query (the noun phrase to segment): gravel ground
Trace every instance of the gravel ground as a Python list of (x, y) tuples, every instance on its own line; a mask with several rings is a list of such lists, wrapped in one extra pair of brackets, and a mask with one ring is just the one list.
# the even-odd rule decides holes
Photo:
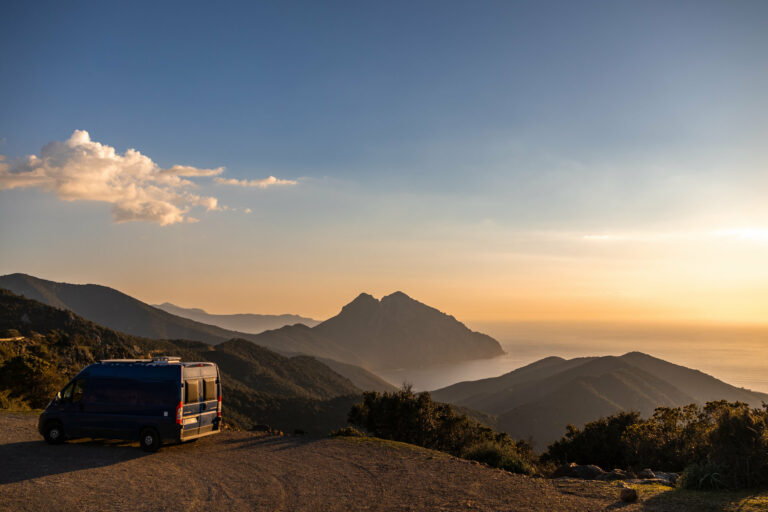
[[(36, 431), (36, 415), (0, 413), (0, 510), (174, 510), (345, 511), (366, 510), (397, 511), (415, 510), (544, 511), (648, 510), (643, 502), (631, 505), (618, 502), (619, 489), (615, 483), (539, 479), (516, 475), (428, 450), (393, 442), (356, 438), (319, 439), (226, 432), (183, 445), (165, 446), (151, 455), (140, 450), (136, 444), (94, 440), (72, 441), (56, 446), (48, 446)], [(652, 510), (666, 509), (658, 503)]]

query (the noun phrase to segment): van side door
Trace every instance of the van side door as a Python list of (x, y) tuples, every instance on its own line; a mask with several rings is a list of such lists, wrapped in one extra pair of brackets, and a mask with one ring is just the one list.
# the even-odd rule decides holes
[(183, 395), (184, 399), (182, 421), (182, 439), (186, 437), (198, 435), (200, 432), (200, 416), (204, 403), (201, 396), (203, 384), (201, 378), (184, 378), (184, 384)]
[(83, 398), (87, 382), (87, 377), (80, 377), (73, 381), (63, 389), (61, 393), (60, 410), (60, 417), (66, 433), (72, 437), (81, 436), (85, 435), (85, 425), (87, 422), (87, 413), (83, 402)]
[(200, 416), (200, 434), (212, 431), (218, 414), (219, 378), (215, 375), (210, 376), (205, 376), (201, 379), (203, 384), (202, 395), (202, 400)]

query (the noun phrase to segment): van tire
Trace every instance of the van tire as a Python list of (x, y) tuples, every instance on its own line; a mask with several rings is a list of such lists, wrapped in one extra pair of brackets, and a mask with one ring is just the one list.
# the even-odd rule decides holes
[(54, 445), (63, 443), (65, 439), (63, 427), (61, 423), (57, 421), (53, 421), (46, 424), (44, 431), (44, 437), (47, 443)]
[(158, 450), (161, 444), (160, 436), (156, 430), (152, 428), (146, 428), (141, 431), (139, 438), (140, 446), (144, 451), (153, 452)]

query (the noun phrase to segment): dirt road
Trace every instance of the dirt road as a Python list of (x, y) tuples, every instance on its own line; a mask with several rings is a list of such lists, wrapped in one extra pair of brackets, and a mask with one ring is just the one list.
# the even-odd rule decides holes
[(181, 510), (188, 511), (237, 510), (291, 511), (424, 510), (540, 511), (601, 510), (619, 508), (623, 511), (640, 510), (641, 504), (625, 506), (617, 502), (617, 486), (595, 482), (537, 479), (520, 476), (411, 446), (375, 440), (349, 439), (328, 439), (312, 440), (299, 437), (262, 436), (241, 432), (227, 432), (184, 445), (163, 447), (158, 453), (146, 454), (134, 444), (89, 440), (49, 447), (35, 430), (36, 415), (0, 413), (0, 510)]

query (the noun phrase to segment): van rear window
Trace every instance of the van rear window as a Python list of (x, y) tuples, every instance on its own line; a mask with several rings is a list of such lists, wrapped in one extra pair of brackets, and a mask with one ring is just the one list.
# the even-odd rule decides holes
[(199, 402), (199, 380), (185, 380), (185, 403), (189, 404)]
[(215, 379), (204, 379), (204, 397), (205, 401), (217, 400), (217, 387)]

